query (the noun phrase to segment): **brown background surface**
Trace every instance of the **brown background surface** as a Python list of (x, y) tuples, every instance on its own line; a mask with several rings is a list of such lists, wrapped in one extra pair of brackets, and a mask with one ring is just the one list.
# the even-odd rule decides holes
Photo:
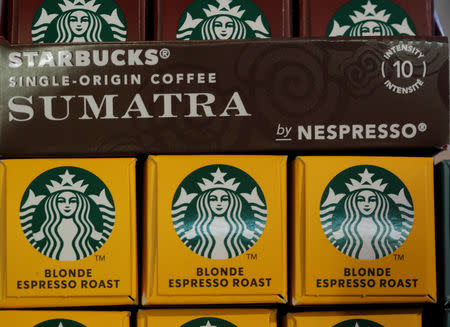
[[(155, 40), (176, 40), (176, 32), (179, 20), (186, 9), (194, 0), (154, 0), (154, 28)], [(290, 0), (252, 0), (264, 13), (269, 23), (271, 30), (272, 38), (291, 37), (292, 35), (292, 15), (290, 3)]]
[[(36, 12), (44, 0), (9, 0), (9, 39), (12, 44), (28, 44), (32, 43), (31, 33), (32, 23)], [(127, 41), (144, 41), (146, 38), (147, 19), (146, 18), (146, 0), (115, 0), (118, 5), (122, 10), (125, 17), (127, 28)]]
[[(345, 4), (349, 2), (349, 0), (329, 0), (325, 1), (311, 0), (300, 0), (300, 35), (308, 37), (325, 37), (328, 26), (332, 18), (339, 9)], [(433, 35), (433, 21), (432, 17), (433, 9), (433, 0), (391, 0), (401, 7), (411, 18), (415, 25), (418, 36), (429, 36)]]

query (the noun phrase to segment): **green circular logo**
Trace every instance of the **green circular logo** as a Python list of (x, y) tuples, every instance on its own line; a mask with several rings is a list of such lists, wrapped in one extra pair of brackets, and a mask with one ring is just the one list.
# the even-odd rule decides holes
[(54, 320), (49, 320), (38, 324), (33, 327), (87, 327), (75, 321), (64, 319), (52, 319)]
[(351, 0), (339, 9), (333, 17), (327, 29), (327, 36), (333, 37), (344, 36), (385, 36), (406, 35), (415, 36), (416, 32), (414, 24), (410, 18), (404, 10), (390, 0)]
[(211, 318), (207, 317), (209, 318), (201, 318), (193, 320), (187, 323), (182, 325), (181, 327), (237, 327), (237, 326), (227, 321), (221, 319), (215, 318)]
[(30, 243), (41, 253), (50, 258), (62, 261), (73, 261), (82, 259), (89, 256), (101, 248), (109, 237), (113, 229), (115, 220), (115, 209), (113, 199), (107, 187), (98, 177), (86, 170), (75, 167), (59, 167), (47, 171), (35, 178), (25, 191), (20, 206), (20, 220), (23, 232)]
[(409, 235), (414, 221), (414, 209), (412, 199), (407, 188), (399, 178), (389, 171), (380, 167), (368, 165), (361, 165), (344, 170), (331, 180), (323, 194), (320, 206), (320, 218), (323, 230), (334, 247), (347, 256), (362, 260), (375, 260), (391, 254), (403, 244)]
[(367, 320), (361, 319), (351, 319), (353, 320), (348, 320), (340, 323), (334, 326), (335, 327), (383, 327), (383, 326), (375, 322)]
[(267, 219), (267, 208), (264, 195), (261, 189), (254, 179), (242, 170), (228, 165), (211, 165), (199, 169), (193, 172), (184, 179), (175, 193), (172, 204), (172, 218), (175, 229), (182, 242), (190, 249), (201, 256), (214, 259), (228, 259), (241, 255), (253, 246), (262, 235)]
[(264, 14), (260, 8), (250, 0), (194, 0), (188, 7), (180, 18), (177, 29), (177, 40), (219, 40), (242, 39), (262, 39), (271, 37), (269, 24)]
[(32, 25), (32, 41), (35, 43), (56, 43), (89, 42), (126, 41), (127, 30), (126, 29), (126, 22), (122, 11), (114, 0), (45, 0), (36, 13)]

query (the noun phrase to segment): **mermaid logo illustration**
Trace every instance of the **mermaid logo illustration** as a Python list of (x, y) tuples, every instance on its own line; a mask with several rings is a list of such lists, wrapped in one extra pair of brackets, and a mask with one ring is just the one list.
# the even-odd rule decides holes
[(327, 36), (333, 37), (342, 36), (385, 36), (406, 35), (415, 36), (416, 32), (415, 27), (412, 21), (403, 9), (389, 0), (352, 0), (338, 10), (332, 19), (328, 27)]
[(56, 43), (95, 42), (118, 41), (126, 41), (127, 30), (126, 29), (126, 23), (122, 12), (114, 0), (45, 0), (36, 13), (32, 25), (32, 41), (35, 43)]
[(201, 318), (193, 320), (187, 323), (182, 325), (181, 327), (237, 327), (237, 326), (225, 320), (214, 318), (206, 317), (208, 318)]
[(263, 192), (256, 182), (245, 172), (237, 168), (226, 165), (212, 165), (198, 169), (186, 177), (178, 188), (174, 196), (172, 207), (172, 218), (175, 230), (183, 243), (190, 249), (201, 256), (213, 259), (228, 259), (241, 255), (253, 246), (262, 235), (267, 219), (267, 208)]
[(20, 208), (20, 221), (24, 234), (33, 247), (47, 257), (61, 261), (73, 261), (82, 259), (89, 256), (101, 248), (109, 237), (113, 229), (115, 220), (115, 209), (113, 199), (108, 189), (100, 179), (91, 173), (83, 169), (75, 167), (58, 167), (45, 172), (37, 177), (26, 190), (23, 196)]
[(54, 320), (49, 320), (38, 324), (33, 327), (85, 327), (85, 326), (77, 322), (71, 320), (63, 319), (52, 319)]
[(264, 14), (259, 7), (254, 4), (251, 0), (195, 0), (186, 10), (179, 21), (177, 29), (177, 40), (217, 40), (270, 38), (270, 28)]
[(335, 327), (383, 327), (383, 326), (379, 324), (372, 321), (361, 319), (351, 319), (353, 320), (348, 320), (340, 323), (334, 326)]
[(323, 230), (334, 247), (347, 256), (362, 260), (375, 260), (386, 256), (394, 252), (405, 242), (411, 231), (414, 220), (414, 210), (412, 200), (408, 190), (401, 180), (389, 171), (376, 166), (364, 165), (350, 168), (340, 173), (328, 184), (322, 197), (320, 208), (320, 218)]

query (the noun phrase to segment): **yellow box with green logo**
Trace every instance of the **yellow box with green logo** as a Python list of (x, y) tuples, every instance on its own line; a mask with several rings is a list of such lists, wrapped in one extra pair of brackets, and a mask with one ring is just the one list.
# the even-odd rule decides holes
[(47, 159), (3, 160), (0, 166), (1, 195), (0, 238), (0, 255), (2, 262), (0, 273), (0, 307), (9, 308), (110, 305), (136, 304), (137, 296), (137, 270), (135, 158), (115, 159)]
[(96, 327), (100, 326), (119, 327), (130, 327), (130, 312), (103, 312), (81, 311), (0, 311), (0, 320), (2, 326), (35, 327)]
[(436, 285), (434, 215), (433, 162), (431, 158), (369, 157), (298, 157), (293, 164), (292, 221), (292, 294), (291, 303), (295, 305), (310, 304), (388, 303), (434, 302), (436, 298)]
[(422, 315), (420, 311), (416, 310), (407, 310), (397, 311), (388, 310), (384, 311), (360, 312), (342, 311), (344, 312), (319, 312), (297, 313), (289, 313), (284, 317), (283, 326), (286, 327), (314, 327), (318, 326), (325, 327), (396, 327), (400, 326), (417, 327), (422, 326)]
[(146, 164), (145, 191), (145, 216), (143, 294), (143, 304), (223, 304), (246, 303), (285, 303), (287, 296), (287, 266), (286, 167), (287, 157), (279, 156), (150, 156)]
[(276, 310), (266, 309), (225, 309), (215, 308), (213, 309), (169, 309), (143, 310), (138, 312), (138, 327), (164, 326), (171, 327), (249, 327), (276, 327), (277, 323)]

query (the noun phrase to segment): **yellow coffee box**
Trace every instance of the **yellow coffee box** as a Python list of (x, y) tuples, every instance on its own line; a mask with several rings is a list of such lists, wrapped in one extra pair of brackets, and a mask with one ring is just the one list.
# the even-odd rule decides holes
[(44, 159), (2, 160), (0, 167), (1, 197), (0, 234), (1, 273), (0, 286), (0, 307), (13, 308), (112, 305), (136, 304), (137, 298), (136, 189), (135, 172), (135, 159), (129, 158), (112, 159)]
[(266, 309), (223, 309), (215, 308), (213, 309), (170, 309), (142, 310), (138, 312), (138, 323), (137, 327), (150, 327), (154, 326), (177, 327), (268, 327), (277, 327), (276, 310)]
[(388, 310), (383, 312), (379, 311), (369, 312), (353, 312), (349, 311), (341, 312), (318, 312), (296, 313), (290, 313), (285, 316), (283, 326), (286, 327), (400, 327), (418, 327), (422, 326), (422, 316), (420, 311), (416, 310), (389, 311)]
[(145, 218), (143, 290), (143, 304), (223, 304), (246, 303), (285, 303), (287, 298), (287, 219), (286, 170), (287, 156), (235, 156), (213, 155), (209, 156), (150, 156), (146, 163), (145, 192)]
[(0, 326), (16, 327), (97, 327), (101, 326), (116, 327), (130, 327), (130, 312), (102, 312), (80, 311), (0, 311)]
[(432, 158), (368, 157), (299, 157), (294, 161), (292, 201), (293, 205), (292, 240), (292, 294), (291, 303), (295, 305), (310, 304), (388, 303), (434, 302), (436, 298), (436, 285), (434, 215), (433, 164)]

